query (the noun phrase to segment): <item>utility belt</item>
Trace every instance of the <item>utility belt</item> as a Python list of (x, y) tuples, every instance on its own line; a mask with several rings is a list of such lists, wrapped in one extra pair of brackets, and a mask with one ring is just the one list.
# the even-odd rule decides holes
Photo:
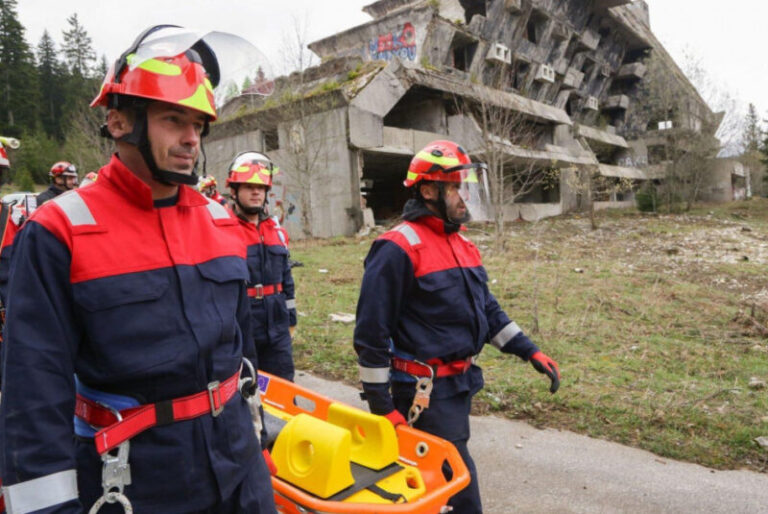
[(471, 356), (464, 359), (446, 363), (437, 357), (424, 362), (413, 359), (404, 358), (396, 355), (391, 359), (391, 368), (418, 377), (415, 387), (415, 394), (406, 419), (409, 426), (413, 426), (423, 411), (429, 407), (434, 379), (464, 374), (470, 369), (476, 357)]
[(268, 285), (258, 284), (254, 286), (247, 288), (247, 293), (249, 297), (257, 299), (262, 299), (266, 296), (274, 295), (283, 291), (283, 287), (282, 284), (274, 284)]
[(392, 367), (397, 370), (418, 377), (428, 377), (432, 379), (457, 375), (466, 373), (471, 367), (474, 361), (474, 355), (464, 359), (446, 363), (437, 357), (424, 362), (416, 360), (411, 360), (395, 356), (392, 359)]
[[(76, 397), (75, 416), (92, 426), (103, 427), (94, 434), (94, 443), (103, 463), (102, 478), (103, 494), (90, 510), (88, 514), (96, 514), (104, 504), (120, 503), (126, 514), (132, 512), (131, 504), (123, 492), (125, 486), (131, 484), (130, 464), (128, 462), (130, 439), (144, 431), (156, 426), (161, 426), (209, 415), (216, 417), (223, 411), (224, 407), (240, 390), (245, 398), (258, 394), (256, 390), (256, 373), (248, 359), (243, 359), (251, 374), (250, 378), (240, 379), (242, 366), (231, 376), (222, 382), (214, 381), (208, 384), (206, 390), (187, 396), (155, 403), (129, 407), (119, 410), (107, 404), (88, 398), (78, 393)], [(117, 448), (117, 453), (109, 453)]]

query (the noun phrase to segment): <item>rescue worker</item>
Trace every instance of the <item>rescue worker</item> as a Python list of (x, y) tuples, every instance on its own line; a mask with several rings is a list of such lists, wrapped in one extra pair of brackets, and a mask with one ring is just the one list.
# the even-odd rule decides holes
[(450, 141), (434, 141), (412, 158), (404, 185), (412, 190), (413, 196), (404, 207), (402, 223), (378, 238), (373, 244), (365, 261), (365, 269), (357, 310), (354, 345), (358, 358), (363, 389), (372, 412), (385, 416), (396, 425), (409, 421), (415, 427), (450, 441), (456, 446), (470, 472), (471, 484), (449, 500), (455, 512), (464, 514), (482, 512), (476, 468), (467, 448), (471, 399), (483, 386), (482, 370), (472, 362), (486, 343), (531, 362), (536, 369), (550, 378), (552, 394), (560, 386), (558, 365), (543, 353), (504, 312), (487, 287), (487, 275), (476, 246), (459, 233), (470, 216), (465, 201), (480, 182), (485, 164), (473, 163), (461, 147)]
[(81, 188), (95, 182), (98, 178), (98, 173), (96, 172), (90, 172), (85, 175), (79, 186)]
[(259, 369), (291, 381), (294, 377), (294, 364), (292, 354), (292, 336), (297, 322), (294, 283), (289, 263), (288, 236), (276, 217), (270, 217), (266, 202), (275, 176), (278, 170), (267, 156), (257, 152), (249, 151), (237, 155), (230, 164), (227, 185), (230, 189), (235, 213), (239, 219), (247, 247), (247, 260), (249, 271), (248, 294), (250, 298), (252, 330), (258, 357)]
[(77, 179), (78, 177), (76, 167), (72, 164), (66, 161), (59, 161), (52, 166), (49, 172), (51, 183), (48, 189), (37, 195), (37, 207), (65, 192), (73, 189), (77, 187)]
[[(206, 39), (186, 39), (191, 33), (177, 27), (159, 26), (146, 30), (112, 67), (92, 105), (108, 108), (103, 134), (114, 139), (118, 150), (91, 186), (59, 196), (35, 211), (16, 240), (12, 261), (14, 272), (10, 281), (0, 425), (3, 441), (0, 475), (9, 512), (79, 513), (108, 504), (101, 512), (122, 512), (128, 501), (137, 512), (276, 513), (269, 475), (253, 426), (252, 408), (243, 396), (253, 393), (255, 377), (239, 386), (241, 367), (255, 364), (255, 353), (249, 333), (249, 309), (245, 286), (248, 273), (240, 227), (229, 211), (195, 191), (196, 164), (209, 123), (216, 119), (213, 92), (219, 73), (217, 58)], [(181, 53), (168, 56), (169, 47)]]
[(224, 206), (227, 206), (227, 199), (217, 191), (217, 182), (214, 176), (210, 176), (200, 177), (198, 184), (198, 190), (207, 197), (212, 199)]

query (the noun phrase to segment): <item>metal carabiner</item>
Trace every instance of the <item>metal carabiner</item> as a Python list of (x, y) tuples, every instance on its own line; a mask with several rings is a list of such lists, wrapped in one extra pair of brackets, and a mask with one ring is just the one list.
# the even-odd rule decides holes
[(249, 371), (250, 376), (246, 377), (240, 377), (238, 384), (238, 388), (241, 394), (246, 400), (255, 395), (258, 388), (258, 377), (257, 373), (249, 359), (243, 357), (242, 360), (245, 366), (241, 365), (241, 373), (244, 367)]
[(431, 393), (433, 388), (433, 383), (435, 375), (435, 371), (433, 367), (418, 360), (413, 361), (429, 369), (430, 373), (430, 377), (418, 377), (415, 388), (416, 390), (412, 404), (408, 412), (407, 423), (411, 427), (418, 419), (423, 410), (429, 407)]
[[(101, 458), (103, 463), (102, 472), (102, 479), (103, 495), (97, 500), (89, 511), (89, 514), (96, 514), (104, 504), (120, 503), (126, 514), (132, 514), (133, 510), (129, 500), (123, 493), (125, 486), (130, 485), (131, 481), (130, 465), (128, 461), (130, 449), (130, 443), (127, 439), (117, 447), (117, 453), (114, 455), (109, 452), (102, 453)], [(109, 410), (116, 418), (119, 423), (124, 419), (118, 410), (107, 404), (101, 403), (99, 404)]]

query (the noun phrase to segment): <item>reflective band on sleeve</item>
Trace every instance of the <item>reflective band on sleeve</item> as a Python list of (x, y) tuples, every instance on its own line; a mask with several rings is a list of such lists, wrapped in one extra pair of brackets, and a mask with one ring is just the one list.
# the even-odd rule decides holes
[(491, 339), (491, 344), (496, 348), (500, 349), (509, 341), (518, 334), (522, 332), (519, 326), (514, 322), (510, 322), (498, 333)]
[(55, 506), (78, 498), (76, 471), (71, 469), (12, 485), (3, 487), (3, 491), (8, 514), (23, 514)]
[(421, 243), (420, 239), (413, 228), (406, 224), (402, 224), (392, 229), (402, 234), (406, 239), (411, 246), (416, 245)]
[(390, 369), (389, 367), (383, 368), (371, 368), (359, 366), (360, 374), (360, 378), (362, 382), (369, 383), (389, 383), (389, 373)]
[(219, 203), (212, 199), (208, 199), (208, 203), (207, 207), (211, 215), (215, 219), (226, 219), (230, 217), (229, 213), (226, 208)]
[(286, 300), (286, 307), (289, 309), (295, 309), (296, 307), (296, 300), (294, 299), (288, 299), (290, 300)]
[(83, 199), (75, 190), (58, 196), (52, 200), (55, 203), (60, 207), (67, 217), (72, 226), (85, 225), (95, 225), (96, 223), (88, 207)]

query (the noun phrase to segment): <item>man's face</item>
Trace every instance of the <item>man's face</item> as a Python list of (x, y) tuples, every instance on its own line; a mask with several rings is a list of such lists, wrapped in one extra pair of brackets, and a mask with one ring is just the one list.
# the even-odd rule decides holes
[(54, 177), (54, 184), (60, 188), (58, 189), (67, 190), (71, 190), (75, 188), (77, 184), (77, 177), (73, 176), (69, 176), (63, 175), (64, 176)]
[[(454, 222), (462, 223), (470, 220), (468, 209), (460, 194), (460, 184), (452, 182), (443, 182), (444, 192), (444, 199), (446, 206), (446, 212), (449, 219)], [(437, 183), (431, 182), (422, 186), (421, 193), (423, 197), (427, 200), (437, 201), (439, 197), (439, 187)]]
[(240, 184), (237, 193), (237, 197), (240, 204), (246, 208), (256, 208), (263, 207), (265, 202), (266, 197), (267, 187), (259, 184)]
[(147, 109), (147, 117), (148, 137), (152, 150), (152, 154), (159, 169), (180, 173), (191, 174), (194, 168), (198, 156), (201, 134), (206, 122), (206, 116), (198, 111), (163, 102), (152, 102)]

